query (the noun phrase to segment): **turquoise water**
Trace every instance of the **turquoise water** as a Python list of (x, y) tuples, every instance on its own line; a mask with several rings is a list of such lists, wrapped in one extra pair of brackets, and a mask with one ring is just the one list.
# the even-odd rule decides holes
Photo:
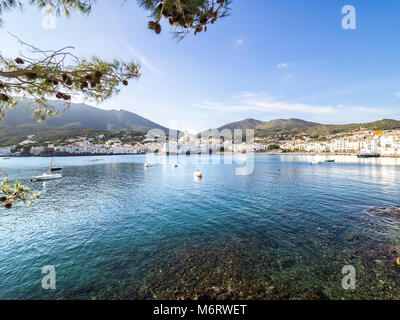
[[(30, 178), (47, 170), (50, 158), (17, 158), (9, 160), (0, 159), (0, 167), (13, 179), (18, 179), (43, 195), (31, 208), (21, 204), (11, 210), (0, 209), (0, 299), (175, 299), (196, 298), (222, 290), (228, 297), (246, 299), (400, 299), (400, 271), (394, 263), (400, 249), (400, 220), (372, 215), (367, 211), (372, 207), (400, 206), (400, 159), (358, 159), (354, 157), (336, 157), (336, 163), (311, 165), (318, 158), (304, 155), (256, 155), (254, 173), (248, 176), (235, 175), (236, 165), (217, 163), (221, 156), (206, 156), (156, 157), (154, 167), (144, 169), (145, 156), (111, 156), (95, 162), (91, 157), (57, 158), (57, 164), (64, 167), (64, 179), (55, 181), (30, 182)], [(353, 291), (344, 291), (341, 285), (343, 265), (354, 265), (357, 272), (357, 288)], [(42, 268), (46, 265), (55, 265), (57, 290), (46, 291), (41, 288)], [(195, 180), (192, 173), (200, 168), (205, 176), (202, 180)], [(173, 168), (172, 162), (178, 162), (178, 168)]]

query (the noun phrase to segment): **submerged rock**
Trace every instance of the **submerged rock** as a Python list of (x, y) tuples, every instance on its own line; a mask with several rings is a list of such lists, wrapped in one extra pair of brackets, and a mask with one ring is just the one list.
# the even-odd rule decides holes
[(371, 214), (382, 217), (387, 217), (400, 219), (400, 207), (383, 207), (381, 208), (371, 208), (371, 209), (367, 211)]
[(345, 239), (350, 242), (356, 241), (361, 239), (360, 235), (356, 234), (349, 234), (345, 236)]

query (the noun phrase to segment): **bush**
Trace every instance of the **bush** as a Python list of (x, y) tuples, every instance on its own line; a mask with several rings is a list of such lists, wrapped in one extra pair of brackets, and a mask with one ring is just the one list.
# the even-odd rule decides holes
[(279, 145), (271, 144), (273, 145), (269, 145), (267, 150), (269, 151), (276, 150), (280, 149), (280, 146)]

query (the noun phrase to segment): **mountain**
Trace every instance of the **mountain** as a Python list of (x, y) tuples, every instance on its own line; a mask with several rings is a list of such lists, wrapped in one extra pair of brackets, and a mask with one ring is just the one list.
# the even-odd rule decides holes
[[(311, 135), (315, 135), (324, 136), (337, 134), (344, 133), (349, 133), (357, 131), (367, 130), (371, 131), (384, 130), (395, 130), (400, 129), (400, 121), (392, 119), (384, 119), (376, 121), (365, 123), (356, 123), (333, 125), (319, 125), (310, 127), (303, 130), (298, 130), (297, 132), (306, 134)], [(292, 133), (296, 133), (297, 130), (292, 130)]]
[(268, 121), (262, 121), (250, 118), (240, 121), (229, 123), (218, 128), (219, 131), (226, 129), (232, 130), (237, 129), (251, 129), (255, 130), (255, 136), (263, 138), (269, 138), (278, 135), (288, 135), (299, 136), (303, 135), (318, 136), (326, 136), (343, 133), (349, 133), (361, 130), (368, 130), (372, 131), (379, 130), (389, 130), (400, 129), (400, 121), (391, 119), (385, 119), (367, 123), (357, 123), (333, 125), (327, 125), (293, 118), (289, 119), (279, 119)]
[(307, 128), (316, 126), (321, 125), (318, 123), (310, 122), (299, 119), (292, 118), (290, 119), (279, 119), (273, 120), (266, 122), (264, 122), (256, 127), (255, 129), (260, 130), (289, 130), (297, 128)]
[(25, 131), (31, 130), (36, 132), (44, 130), (55, 129), (68, 129), (83, 128), (88, 129), (114, 131), (137, 131), (146, 132), (152, 129), (160, 129), (167, 133), (169, 129), (140, 116), (134, 113), (123, 110), (105, 110), (84, 104), (72, 104), (67, 109), (59, 103), (54, 101), (50, 101), (50, 105), (54, 105), (60, 112), (60, 116), (51, 118), (43, 123), (37, 123), (36, 119), (32, 117), (32, 107), (27, 107), (32, 101), (26, 100), (18, 102), (16, 109), (6, 111), (4, 122), (0, 122), (0, 130), (5, 129), (9, 129)]
[(247, 119), (240, 121), (229, 123), (218, 128), (218, 130), (223, 131), (221, 130), (227, 129), (231, 130), (240, 129), (244, 130), (247, 129), (254, 129), (258, 126), (263, 124), (264, 122), (262, 121), (250, 118), (248, 119)]
[[(279, 119), (268, 121), (262, 121), (250, 118), (239, 121), (226, 124), (216, 129), (220, 131), (226, 129), (231, 130), (240, 129), (244, 130), (248, 129), (252, 129), (258, 131), (274, 131), (289, 130), (297, 128), (307, 128), (321, 125), (318, 123), (310, 122), (299, 119), (293, 119), (295, 118), (287, 119)], [(198, 134), (201, 135), (201, 133)]]

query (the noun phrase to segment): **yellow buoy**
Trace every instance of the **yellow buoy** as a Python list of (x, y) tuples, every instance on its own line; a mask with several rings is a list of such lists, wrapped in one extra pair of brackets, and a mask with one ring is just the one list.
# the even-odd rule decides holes
[(400, 258), (397, 258), (396, 263), (397, 266), (400, 267)]

